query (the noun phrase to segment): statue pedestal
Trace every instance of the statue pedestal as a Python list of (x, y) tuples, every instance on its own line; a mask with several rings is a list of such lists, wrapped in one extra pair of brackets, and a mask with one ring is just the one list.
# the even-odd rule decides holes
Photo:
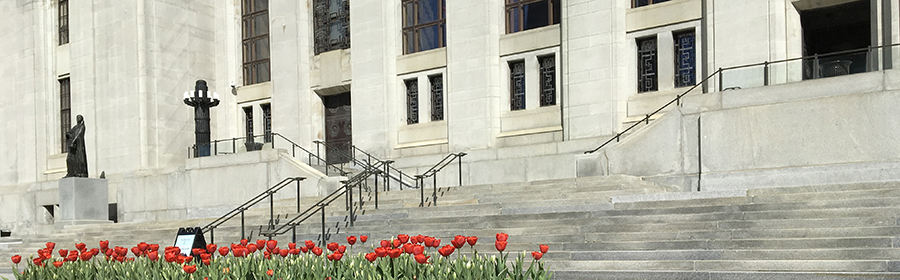
[(59, 195), (60, 211), (55, 223), (58, 228), (67, 225), (102, 223), (110, 223), (109, 218), (108, 193), (108, 182), (104, 179), (71, 177), (59, 179)]

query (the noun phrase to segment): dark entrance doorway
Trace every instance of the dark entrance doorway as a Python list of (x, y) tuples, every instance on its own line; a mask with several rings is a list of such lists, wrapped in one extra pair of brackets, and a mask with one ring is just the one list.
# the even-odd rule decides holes
[(827, 54), (866, 48), (872, 46), (872, 28), (870, 0), (860, 0), (848, 3), (802, 11), (800, 12), (803, 35), (804, 56), (818, 55), (817, 58), (808, 59), (804, 61), (804, 79), (810, 79), (866, 72), (871, 70), (872, 52), (864, 50), (832, 55)]
[(326, 162), (329, 164), (342, 163), (346, 163), (350, 161), (349, 156), (351, 154), (352, 136), (351, 113), (350, 91), (336, 95), (326, 96), (322, 97), (325, 108), (325, 134), (326, 132), (325, 142), (329, 147), (326, 151)]

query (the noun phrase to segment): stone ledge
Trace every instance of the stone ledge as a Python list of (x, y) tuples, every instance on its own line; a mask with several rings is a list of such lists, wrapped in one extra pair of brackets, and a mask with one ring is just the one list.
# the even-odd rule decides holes
[(612, 197), (612, 203), (618, 203), (636, 202), (651, 201), (683, 200), (717, 198), (734, 197), (741, 197), (747, 195), (747, 190), (724, 190), (720, 191), (687, 192), (662, 193), (633, 195), (616, 196)]

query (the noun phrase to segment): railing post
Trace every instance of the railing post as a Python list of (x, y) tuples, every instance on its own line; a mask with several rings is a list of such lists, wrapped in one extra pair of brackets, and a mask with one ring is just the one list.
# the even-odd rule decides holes
[[(273, 196), (274, 192), (270, 191), (269, 190), (270, 209), (270, 213), (269, 230), (271, 230), (275, 228), (274, 219), (274, 205)], [(271, 236), (269, 236), (270, 241), (271, 240)]]
[[(313, 142), (316, 144), (316, 148), (317, 164), (321, 164), (321, 160), (320, 149), (319, 141), (318, 140)], [(327, 165), (326, 167), (326, 172), (327, 170)], [(327, 173), (326, 174), (327, 176)]]
[(297, 180), (297, 213), (300, 213), (300, 181), (302, 180)]
[(218, 139), (216, 142), (215, 140), (213, 147), (214, 145), (213, 154), (213, 155), (217, 155), (218, 154), (217, 149)]
[(241, 239), (244, 239), (246, 235), (245, 234), (245, 219), (244, 210), (246, 209), (241, 208)]
[(421, 186), (424, 184), (420, 184), (420, 181), (422, 181), (422, 176), (420, 175), (416, 175), (415, 178), (416, 183), (416, 187), (420, 189), (420, 203), (419, 207), (424, 207), (424, 186)]
[[(345, 188), (344, 194), (345, 198), (345, 210), (348, 211), (350, 210), (350, 204), (352, 200), (350, 198), (352, 195), (352, 187), (348, 187), (347, 183), (342, 183), (345, 184), (341, 187), (344, 188)], [(349, 191), (347, 190), (348, 188), (349, 190)]]
[(437, 198), (436, 187), (437, 183), (436, 176), (437, 176), (435, 172), (432, 176), (433, 178), (433, 206), (437, 206)]
[(353, 227), (354, 208), (353, 203), (352, 197), (353, 195), (353, 187), (351, 186), (347, 186), (349, 194), (348, 199), (349, 197), (349, 221), (350, 227)]
[(764, 86), (768, 86), (769, 84), (769, 66), (768, 68), (769, 63), (770, 62), (766, 61), (764, 63)]
[[(389, 161), (385, 161), (384, 168), (385, 175), (384, 178), (385, 182), (384, 183), (385, 191), (389, 191), (390, 183), (390, 166), (389, 166), (392, 161), (388, 160)], [(400, 187), (401, 185), (401, 190), (402, 188), (402, 183), (401, 181)], [(402, 180), (402, 176), (401, 179)]]
[(325, 247), (326, 237), (326, 227), (325, 210), (325, 206), (324, 204), (320, 204), (320, 208), (322, 225), (322, 231), (320, 247)]
[(373, 208), (378, 209), (378, 173), (376, 173), (375, 176), (375, 180), (374, 193), (375, 191), (374, 197), (375, 195), (374, 199), (375, 203)]
[(720, 92), (723, 91), (723, 69), (721, 68), (719, 68), (717, 72), (718, 72), (719, 79), (718, 80), (718, 88)]
[(816, 54), (814, 55), (813, 64), (813, 79), (816, 79), (820, 78), (819, 67), (819, 63), (818, 54)]
[[(363, 196), (362, 183), (358, 184), (358, 191), (359, 203), (361, 209), (363, 206)], [(377, 178), (376, 179), (377, 181)]]
[(462, 171), (462, 165), (461, 160), (464, 155), (465, 155), (464, 153), (460, 153), (457, 158), (458, 162), (458, 172), (459, 182), (459, 186), (462, 186), (462, 176), (463, 178)]
[(216, 227), (211, 227), (210, 230), (210, 244), (215, 244), (214, 239), (214, 228)]
[(292, 243), (296, 243), (297, 242), (296, 235), (296, 224), (292, 224)]
[(236, 148), (236, 138), (232, 138), (232, 152), (233, 154), (237, 153)]

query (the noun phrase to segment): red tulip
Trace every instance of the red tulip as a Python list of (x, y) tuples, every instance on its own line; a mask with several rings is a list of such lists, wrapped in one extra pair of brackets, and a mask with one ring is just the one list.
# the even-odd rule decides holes
[(148, 258), (152, 261), (156, 261), (160, 258), (159, 257), (158, 251), (150, 251), (148, 254)]
[(42, 267), (44, 266), (43, 260), (45, 259), (39, 257), (34, 259), (33, 260), (34, 265)]
[(273, 276), (274, 275), (274, 271), (271, 269), (270, 269), (265, 273), (269, 276)]
[(314, 242), (310, 240), (306, 240), (305, 243), (307, 249), (311, 249), (315, 247), (315, 243)]
[(343, 256), (344, 255), (338, 252), (336, 252), (328, 256), (329, 259), (333, 261), (340, 261)]
[(456, 235), (452, 241), (451, 239), (451, 243), (456, 249), (460, 248), (464, 246), (466, 242), (466, 237), (461, 235)]
[(496, 240), (499, 241), (507, 241), (509, 236), (508, 234), (504, 233), (497, 233), (496, 236)]
[(423, 244), (424, 242), (424, 246), (429, 247), (433, 247), (432, 244), (433, 244), (434, 238), (432, 237), (424, 237)]
[(337, 251), (341, 253), (342, 254), (344, 254), (346, 250), (346, 246), (342, 245), (339, 246)]
[(398, 239), (394, 239), (392, 242), (393, 248), (399, 248), (401, 246), (402, 242)]
[(377, 253), (373, 252), (365, 255), (365, 259), (371, 262), (374, 262), (377, 258), (378, 257)]
[(418, 243), (423, 243), (425, 239), (425, 236), (421, 235), (418, 235), (414, 238), (416, 238), (415, 242)]
[(442, 239), (436, 239), (436, 238), (433, 240), (432, 247), (436, 248), (440, 246), (441, 240)]
[(158, 251), (160, 246), (157, 244), (151, 244), (148, 246), (150, 246), (149, 250), (152, 251)]
[(46, 248), (51, 250), (51, 251), (55, 248), (56, 244), (52, 242), (48, 242), (44, 245), (46, 245)]
[(164, 258), (165, 261), (171, 263), (176, 261), (177, 259), (177, 255), (172, 252), (167, 252), (169, 253), (165, 253)]
[(422, 245), (413, 245), (413, 249), (412, 250), (414, 255), (420, 255), (424, 253), (424, 248), (426, 248)]
[(200, 253), (200, 258), (203, 259), (209, 259), (211, 258), (211, 254), (203, 253), (201, 255)]
[(383, 247), (377, 247), (379, 248), (375, 248), (375, 252), (378, 258), (379, 257), (383, 257), (387, 255), (388, 251), (389, 250)]
[(415, 246), (416, 245), (409, 243), (407, 243), (402, 246), (403, 251), (408, 254), (412, 254), (413, 252), (413, 246)]
[(338, 243), (334, 242), (327, 244), (326, 248), (330, 251), (336, 251), (338, 249), (339, 245)]
[(367, 242), (368, 236), (364, 235), (361, 235), (359, 238), (359, 240), (363, 243)]
[(266, 248), (270, 251), (276, 247), (278, 241), (276, 240), (270, 240), (266, 242)]
[(109, 249), (109, 240), (99, 241), (100, 249), (103, 249), (105, 251), (107, 249)]
[(77, 253), (75, 255), (71, 254), (66, 257), (66, 260), (72, 262), (76, 261), (78, 258), (79, 257)]
[(315, 247), (310, 250), (317, 256), (320, 256), (322, 253), (322, 249), (318, 247)]
[(266, 246), (266, 241), (261, 239), (259, 239), (256, 241), (256, 245), (259, 250), (261, 250), (265, 248)]
[(69, 251), (65, 249), (60, 249), (58, 252), (60, 256), (60, 257), (65, 258), (68, 254)]
[(150, 245), (144, 242), (140, 242), (142, 243), (139, 243), (137, 247), (138, 247), (141, 252), (146, 252), (150, 249)]
[(94, 256), (96, 256), (100, 253), (99, 249), (95, 248), (92, 248), (92, 249), (88, 251)]
[(440, 254), (445, 257), (449, 256), (455, 251), (455, 247), (451, 245), (445, 245), (445, 246), (439, 249), (438, 250), (439, 254)]
[(310, 250), (306, 247), (300, 247), (300, 250), (304, 253), (308, 253), (309, 251)]
[(478, 238), (477, 236), (471, 236), (467, 237), (467, 242), (470, 246), (474, 246), (477, 242)]
[(279, 255), (282, 257), (287, 257), (290, 252), (290, 251), (286, 249), (282, 249), (281, 251), (280, 249)]
[(11, 257), (12, 262), (15, 264), (17, 264), (21, 262), (22, 257), (19, 255), (15, 255)]
[(380, 244), (382, 248), (387, 248), (391, 246), (391, 242), (387, 240), (381, 240)]
[[(301, 253), (301, 249), (294, 248), (296, 249), (290, 249), (289, 252), (291, 255), (299, 255)], [(305, 248), (304, 246), (303, 248)]]
[(548, 252), (549, 248), (549, 246), (547, 245), (541, 244), (539, 245), (540, 251), (543, 254)]
[(201, 262), (203, 265), (208, 266), (210, 265), (210, 259), (202, 259)]
[(197, 270), (196, 265), (184, 265), (183, 268), (184, 271), (189, 274), (193, 273)]
[(542, 258), (543, 254), (544, 253), (538, 252), (533, 252), (531, 253), (534, 259), (536, 260), (540, 260)]
[(112, 249), (106, 249), (103, 253), (105, 254), (103, 255), (109, 256), (114, 254), (114, 250)]
[(388, 250), (388, 255), (392, 258), (397, 258), (402, 254), (402, 250), (398, 248), (396, 248)]
[(294, 250), (292, 249), (296, 249), (296, 243), (289, 243), (288, 246), (288, 248)]
[(348, 244), (352, 246), (353, 245), (356, 243), (357, 239), (357, 237), (355, 236), (348, 236), (347, 239)]
[(248, 240), (246, 239), (242, 239), (240, 242), (241, 245), (246, 247), (248, 243)]
[(132, 247), (131, 251), (135, 256), (139, 256), (141, 252), (139, 248), (137, 247)]
[(229, 252), (229, 248), (223, 246), (218, 249), (219, 254), (222, 256), (227, 256)]
[(193, 261), (193, 256), (185, 256), (184, 258), (184, 262), (187, 263), (189, 263)]
[(249, 244), (247, 247), (247, 248), (249, 251), (249, 253), (255, 253), (258, 249), (257, 245), (255, 244)]
[(63, 262), (61, 261), (56, 261), (52, 264), (57, 268), (58, 268), (62, 266), (63, 264)]
[[(401, 243), (407, 243), (410, 237), (408, 237), (410, 236), (405, 234), (401, 234), (397, 236)], [(396, 246), (394, 247), (398, 247), (400, 246)]]
[(421, 254), (414, 256), (415, 260), (420, 264), (424, 264), (427, 263), (428, 258), (430, 258), (430, 256), (426, 256)]
[(86, 247), (85, 243), (78, 243), (74, 246), (80, 251), (84, 251)]
[(208, 253), (211, 254), (215, 253), (217, 249), (218, 246), (215, 244), (208, 244), (206, 247)]
[(496, 241), (495, 244), (495, 248), (499, 251), (501, 252), (505, 250), (507, 245), (507, 241)]

